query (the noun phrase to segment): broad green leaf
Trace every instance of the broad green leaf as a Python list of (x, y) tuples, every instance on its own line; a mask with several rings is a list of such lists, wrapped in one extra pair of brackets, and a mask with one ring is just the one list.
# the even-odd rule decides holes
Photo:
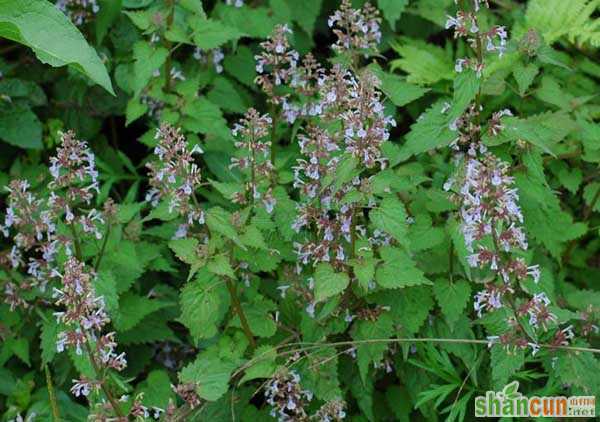
[(0, 36), (24, 44), (32, 49), (40, 61), (55, 67), (68, 65), (82, 73), (114, 95), (114, 93), (110, 79), (104, 65), (94, 49), (88, 45), (84, 37), (62, 12), (49, 2), (40, 0), (0, 0)]
[(378, 0), (378, 5), (380, 10), (382, 11), (385, 18), (389, 23), (392, 29), (395, 29), (396, 23), (399, 18), (406, 7), (408, 3), (408, 0)]
[(437, 301), (446, 319), (451, 326), (453, 326), (463, 313), (471, 297), (471, 289), (468, 282), (461, 280), (452, 283), (446, 280), (439, 280), (434, 283), (433, 290)]
[(539, 184), (522, 174), (517, 174), (515, 178), (520, 197), (520, 204), (522, 208), (526, 227), (536, 240), (543, 244), (554, 257), (558, 259), (561, 255), (566, 243), (571, 240), (578, 238), (587, 232), (587, 226), (583, 223), (575, 223), (571, 215), (562, 210), (561, 203), (548, 187)]
[(391, 70), (400, 69), (407, 73), (407, 82), (412, 83), (427, 85), (435, 83), (441, 80), (452, 80), (454, 76), (454, 66), (452, 60), (442, 48), (425, 42), (420, 40), (403, 37), (397, 42), (391, 44), (393, 49), (402, 57), (391, 62)]
[(189, 329), (192, 336), (196, 341), (213, 337), (218, 332), (217, 328), (222, 321), (229, 308), (229, 294), (226, 286), (225, 281), (209, 273), (206, 269), (201, 269), (195, 279), (187, 283), (183, 288), (180, 295), (181, 314), (180, 321)]
[(204, 50), (209, 50), (219, 47), (228, 41), (237, 40), (245, 34), (235, 29), (237, 28), (225, 25), (218, 21), (203, 18), (196, 16), (189, 17), (189, 23), (193, 30), (193, 38), (195, 45)]
[(134, 45), (133, 56), (135, 61), (133, 66), (134, 76), (132, 87), (136, 96), (138, 96), (148, 83), (154, 76), (154, 72), (160, 68), (165, 62), (168, 56), (168, 51), (166, 48), (159, 46), (157, 47), (145, 41), (139, 41)]
[(310, 36), (313, 34), (317, 18), (321, 12), (322, 4), (322, 0), (307, 0), (300, 2), (296, 0), (286, 0), (288, 5), (291, 9), (293, 18), (304, 31)]
[(336, 272), (334, 270), (329, 264), (321, 263), (316, 268), (314, 277), (315, 279), (315, 301), (323, 301), (328, 298), (336, 295), (344, 291), (348, 285), (350, 280), (346, 273)]
[(366, 341), (366, 343), (357, 343), (357, 361), (361, 377), (365, 383), (368, 375), (368, 368), (371, 363), (378, 364), (384, 356), (385, 351), (389, 349), (389, 344), (384, 342), (378, 342), (368, 343), (369, 340), (384, 340), (390, 338), (394, 333), (394, 326), (392, 317), (388, 314), (383, 314), (375, 321), (366, 320), (360, 321), (353, 327), (352, 334), (353, 339), (359, 341)]
[(390, 311), (394, 318), (394, 322), (400, 329), (401, 336), (408, 337), (414, 335), (420, 328), (427, 319), (427, 317), (434, 306), (434, 301), (432, 297), (431, 288), (424, 286), (418, 286), (404, 289), (381, 291), (371, 296), (378, 305), (390, 307)]
[(384, 72), (378, 65), (370, 65), (369, 67), (381, 82), (381, 89), (385, 94), (396, 106), (401, 107), (421, 97), (427, 93), (430, 90), (407, 82), (401, 77), (397, 75)]
[(500, 390), (508, 383), (511, 378), (524, 364), (525, 351), (519, 349), (509, 354), (502, 345), (496, 344), (492, 346), (491, 353), (491, 357), (492, 377), (495, 389)]
[(171, 385), (171, 381), (168, 372), (164, 370), (153, 370), (148, 375), (144, 381), (140, 383), (137, 392), (144, 394), (143, 399), (144, 405), (148, 407), (157, 407), (163, 409), (167, 408), (170, 399), (174, 400), (174, 394)]
[(214, 274), (228, 277), (232, 279), (236, 279), (234, 271), (230, 264), (229, 259), (226, 254), (221, 254), (213, 257), (209, 260), (207, 264), (207, 268), (210, 272)]
[(43, 322), (41, 327), (41, 331), (40, 342), (42, 363), (45, 364), (50, 363), (54, 358), (57, 352), (57, 345), (56, 345), (58, 334), (60, 330), (59, 326), (55, 318), (52, 316), (48, 318), (48, 320)]
[(399, 249), (391, 247), (386, 247), (381, 249), (381, 255), (384, 262), (378, 268), (376, 272), (376, 281), (382, 287), (390, 289), (397, 288), (403, 288), (417, 285), (432, 284), (432, 282), (426, 278), (421, 270), (417, 268), (415, 263), (406, 253)]
[(248, 381), (259, 378), (269, 378), (276, 372), (277, 368), (276, 360), (277, 356), (277, 350), (273, 347), (266, 345), (257, 348), (254, 354), (251, 366), (244, 371), (244, 375), (239, 383), (241, 384)]
[[(272, 314), (277, 308), (274, 302), (271, 301), (262, 297), (258, 297), (252, 303), (243, 303), (242, 308), (250, 328), (254, 336), (266, 338), (272, 337), (277, 332), (277, 325)], [(231, 321), (231, 326), (241, 328), (241, 323), (239, 319), (239, 315), (235, 314)]]
[(128, 292), (121, 297), (119, 303), (119, 310), (113, 319), (113, 323), (118, 331), (126, 331), (131, 329), (141, 322), (146, 316), (154, 312), (171, 305), (167, 302), (156, 299), (150, 299), (144, 296), (139, 296), (133, 293)]
[(539, 67), (533, 63), (530, 63), (526, 65), (519, 63), (513, 70), (513, 76), (517, 82), (519, 93), (522, 97), (526, 92), (529, 87), (530, 87), (539, 71)]
[(407, 225), (406, 221), (407, 215), (404, 205), (399, 199), (392, 197), (387, 197), (382, 201), (380, 206), (370, 211), (369, 217), (374, 226), (379, 229), (390, 235), (401, 244), (407, 244), (408, 239), (407, 234)]
[(406, 136), (406, 143), (402, 146), (398, 160), (403, 161), (414, 155), (429, 151), (436, 148), (445, 147), (451, 143), (457, 136), (455, 132), (451, 131), (449, 127), (450, 121), (449, 116), (443, 113), (445, 105), (444, 101), (439, 101), (423, 113), (411, 127), (411, 131)]
[(214, 207), (206, 212), (206, 223), (210, 230), (220, 234), (230, 239), (243, 249), (245, 249), (245, 247), (240, 240), (236, 230), (231, 221), (232, 217), (230, 213), (219, 207)]
[(179, 378), (182, 383), (192, 383), (196, 384), (196, 393), (203, 399), (210, 401), (215, 401), (227, 392), (231, 372), (236, 368), (233, 364), (222, 360), (215, 356), (199, 354), (195, 361), (183, 368), (179, 374)]
[(0, 139), (12, 145), (26, 149), (42, 149), (42, 125), (35, 113), (33, 113), (29, 107), (19, 105), (14, 107), (0, 106)]

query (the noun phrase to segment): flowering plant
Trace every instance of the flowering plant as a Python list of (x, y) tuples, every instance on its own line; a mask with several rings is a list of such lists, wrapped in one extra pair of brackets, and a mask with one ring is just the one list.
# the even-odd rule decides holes
[(296, 0), (232, 1), (164, 0), (64, 1), (0, 3), (0, 49), (7, 54), (0, 61), (0, 183), (3, 187), (0, 258), (0, 410), (3, 420), (129, 421), (248, 420), (315, 421), (368, 420), (470, 420), (474, 398), (518, 379), (522, 394), (593, 395), (600, 391), (597, 377), (600, 295), (594, 283), (600, 246), (595, 236), (600, 208), (598, 65), (592, 52), (600, 43), (595, 22), (598, 2), (549, 0), (420, 0), (406, 1)]

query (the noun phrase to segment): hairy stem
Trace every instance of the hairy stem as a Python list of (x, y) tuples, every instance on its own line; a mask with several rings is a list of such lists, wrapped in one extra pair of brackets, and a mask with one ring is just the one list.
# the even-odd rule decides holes
[(56, 397), (51, 375), (48, 365), (46, 364), (44, 367), (45, 374), (47, 387), (50, 401), (53, 420), (55, 422), (60, 422), (60, 414)]
[(116, 413), (120, 418), (125, 417), (117, 401), (112, 394), (106, 385), (104, 381), (104, 377), (101, 377), (101, 371), (96, 360), (90, 345), (89, 340), (85, 342), (85, 347), (88, 354), (95, 373), (97, 379), (100, 383), (100, 386), (103, 392)]
[(256, 349), (256, 343), (253, 334), (251, 330), (244, 312), (241, 305), (237, 291), (236, 285), (234, 283), (232, 279), (226, 278), (226, 282), (229, 292), (231, 299), (232, 305), (235, 311), (239, 316), (241, 325), (245, 335), (249, 341), (252, 349)]
[(110, 224), (107, 224), (106, 230), (104, 236), (100, 251), (95, 264), (94, 267), (94, 272), (97, 272), (99, 268), (102, 259), (105, 253), (106, 247), (108, 242), (108, 238), (110, 234)]

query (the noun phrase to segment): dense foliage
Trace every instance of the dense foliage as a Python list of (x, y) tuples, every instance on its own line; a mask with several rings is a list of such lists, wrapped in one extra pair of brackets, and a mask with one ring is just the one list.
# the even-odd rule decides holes
[(600, 394), (598, 335), (600, 258), (600, 123), (600, 0), (379, 0), (375, 3), (343, 0), (0, 0), (0, 183), (3, 187), (0, 258), (0, 408), (2, 420), (121, 421), (129, 420), (200, 421), (261, 420), (306, 421), (471, 420), (474, 397), (517, 380), (522, 393), (530, 395)]

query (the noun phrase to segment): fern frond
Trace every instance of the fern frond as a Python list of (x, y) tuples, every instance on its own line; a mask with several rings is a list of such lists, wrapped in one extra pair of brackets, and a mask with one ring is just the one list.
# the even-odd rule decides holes
[(598, 19), (592, 18), (593, 13), (600, 7), (600, 0), (531, 0), (528, 5), (526, 16), (527, 24), (540, 32), (548, 43), (552, 43), (562, 37), (566, 37), (569, 42), (580, 45), (587, 45), (596, 46), (600, 45), (600, 23)]

